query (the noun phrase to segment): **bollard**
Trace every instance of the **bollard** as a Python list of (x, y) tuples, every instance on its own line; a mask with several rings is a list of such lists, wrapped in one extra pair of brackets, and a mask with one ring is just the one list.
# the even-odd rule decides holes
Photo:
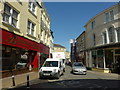
[(29, 75), (27, 75), (27, 88), (29, 88)]
[(13, 85), (14, 87), (15, 85), (14, 75), (12, 73), (12, 77)]

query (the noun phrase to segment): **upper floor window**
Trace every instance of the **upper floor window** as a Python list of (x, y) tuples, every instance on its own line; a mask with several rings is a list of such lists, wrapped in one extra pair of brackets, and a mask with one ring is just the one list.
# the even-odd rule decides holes
[(106, 14), (106, 22), (108, 22), (114, 20), (114, 15), (113, 10), (107, 13)]
[(4, 21), (15, 27), (17, 27), (18, 17), (18, 12), (17, 11), (6, 4), (5, 5), (4, 10), (3, 21)]
[(96, 37), (94, 33), (92, 37), (93, 43), (93, 45), (96, 45)]
[(103, 43), (106, 44), (107, 42), (107, 37), (106, 32), (101, 33), (103, 34)]
[(113, 42), (114, 40), (114, 28), (112, 27), (111, 26), (108, 30), (109, 40), (109, 42)]
[(95, 27), (95, 21), (91, 22), (91, 28), (94, 29)]
[(120, 27), (117, 31), (116, 29), (117, 33), (118, 42), (120, 42)]
[(31, 23), (33, 22), (28, 21), (28, 28), (27, 26), (28, 30), (27, 33), (33, 36), (36, 36), (34, 35), (35, 31), (35, 24)]
[(36, 6), (34, 2), (29, 1), (28, 8), (29, 6), (29, 10), (35, 14), (35, 10)]
[(113, 11), (110, 11), (110, 19), (111, 21), (114, 20), (114, 15)]

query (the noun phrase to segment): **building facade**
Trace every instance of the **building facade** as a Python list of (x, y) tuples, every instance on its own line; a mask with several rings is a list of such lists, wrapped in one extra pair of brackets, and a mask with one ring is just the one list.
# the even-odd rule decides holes
[[(10, 72), (13, 71), (15, 75), (16, 74), (19, 74), (24, 72), (28, 72), (34, 70), (38, 70), (39, 66), (40, 68), (41, 61), (42, 61), (49, 56), (50, 42), (50, 35), (51, 37), (50, 28), (50, 20), (44, 7), (42, 2), (23, 2), (18, 1), (14, 2), (1, 2), (0, 5), (0, 13), (1, 11), (0, 18), (0, 32), (1, 34), (0, 43), (2, 55), (0, 60), (2, 63), (2, 67), (1, 71), (2, 73), (2, 77), (12, 76)], [(42, 22), (43, 21), (44, 21), (47, 29), (44, 30), (41, 24)], [(44, 16), (42, 15), (46, 15), (46, 18), (47, 19), (40, 19)]]
[(86, 50), (85, 45), (85, 31), (83, 31), (76, 39), (76, 52), (77, 56), (75, 57), (77, 57), (77, 61), (83, 62), (84, 66), (86, 64), (85, 59), (85, 48)]
[(88, 22), (84, 27), (86, 28), (85, 34), (86, 40), (86, 63), (87, 67), (101, 69), (105, 71), (103, 72), (118, 72), (118, 63), (120, 66), (120, 5), (118, 4), (115, 5), (101, 12), (95, 16), (90, 20)]
[(67, 50), (66, 52), (66, 48), (63, 46), (59, 44), (54, 44), (54, 52), (64, 52), (66, 60), (69, 60), (70, 58), (70, 54)]

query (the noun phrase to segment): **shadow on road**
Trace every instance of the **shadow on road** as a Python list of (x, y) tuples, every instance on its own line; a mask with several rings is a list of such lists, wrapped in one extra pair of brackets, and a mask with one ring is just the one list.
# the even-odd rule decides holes
[[(107, 80), (103, 79), (72, 79), (70, 80), (63, 80), (50, 82), (40, 83), (39, 82), (36, 84), (34, 84), (30, 85), (30, 88), (78, 88), (91, 89), (89, 88), (95, 89), (93, 88), (101, 89), (102, 87), (102, 90), (107, 89), (113, 89), (111, 88), (116, 89), (114, 88), (119, 89), (120, 88), (119, 84), (120, 86), (120, 80), (109, 80), (105, 79)], [(16, 87), (19, 88), (26, 88), (26, 86), (21, 86), (23, 87)], [(53, 80), (55, 79), (50, 79)]]

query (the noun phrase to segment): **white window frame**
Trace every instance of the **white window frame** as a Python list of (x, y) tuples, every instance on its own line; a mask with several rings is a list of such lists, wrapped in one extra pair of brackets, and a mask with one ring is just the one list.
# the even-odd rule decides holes
[[(108, 30), (109, 42), (109, 43), (116, 42), (114, 41), (115, 39), (115, 32), (113, 27), (109, 27)], [(111, 30), (111, 31), (110, 32), (110, 30)]]
[[(106, 13), (105, 14), (106, 23), (110, 21), (113, 21), (114, 19), (114, 11), (112, 10)], [(111, 14), (111, 12), (112, 12), (112, 13)]]
[[(28, 9), (34, 14), (36, 14), (36, 7), (35, 2), (33, 2), (29, 1), (28, 5)], [(35, 6), (35, 7), (34, 8), (34, 6)]]
[[(4, 10), (4, 12), (3, 21), (7, 23), (16, 28), (18, 27), (18, 14), (19, 14), (16, 10), (9, 6), (10, 5), (5, 4)], [(8, 6), (10, 9), (10, 11), (9, 12), (5, 11), (5, 10)], [(8, 21), (6, 20), (6, 16), (8, 16)], [(14, 13), (14, 11), (16, 13), (16, 17)], [(15, 19), (16, 23), (13, 22)], [(6, 8), (6, 6), (7, 6), (7, 7)]]
[[(107, 44), (107, 32), (105, 30), (103, 33), (102, 31), (103, 40), (103, 44)], [(106, 37), (103, 35), (106, 34)], [(106, 38), (106, 43), (105, 41)]]
[[(28, 21), (27, 30), (27, 34), (34, 36), (35, 36), (35, 24), (33, 23), (29, 20)], [(30, 26), (29, 24), (30, 22)]]

